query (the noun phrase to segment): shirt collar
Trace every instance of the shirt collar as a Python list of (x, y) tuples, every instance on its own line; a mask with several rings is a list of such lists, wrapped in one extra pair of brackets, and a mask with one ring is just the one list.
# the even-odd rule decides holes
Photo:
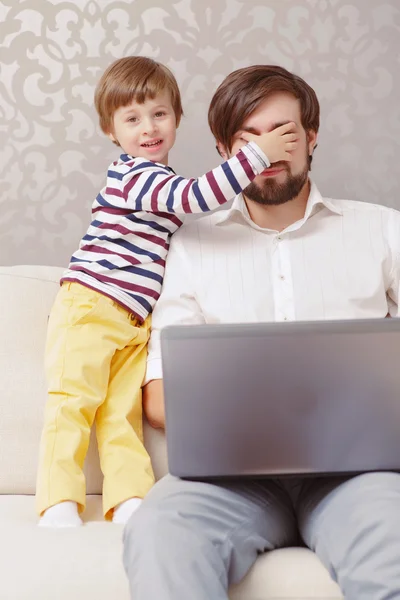
[[(261, 229), (251, 220), (242, 192), (235, 197), (235, 198), (230, 208), (219, 212), (220, 217), (216, 223), (218, 225), (223, 225), (223, 224), (239, 220), (243, 220), (256, 228)], [(340, 215), (342, 215), (342, 211), (331, 199), (322, 197), (316, 185), (313, 181), (310, 181), (311, 187), (304, 218), (301, 220), (304, 222), (319, 210), (324, 207), (333, 213)]]

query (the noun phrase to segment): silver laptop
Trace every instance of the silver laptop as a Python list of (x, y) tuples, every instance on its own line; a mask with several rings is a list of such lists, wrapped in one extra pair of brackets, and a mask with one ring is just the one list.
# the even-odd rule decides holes
[(400, 319), (373, 320), (180, 326), (167, 327), (161, 334), (166, 412), (166, 429), (169, 467), (171, 474), (185, 478), (204, 478), (246, 476), (271, 476), (354, 473), (372, 470), (400, 470)]

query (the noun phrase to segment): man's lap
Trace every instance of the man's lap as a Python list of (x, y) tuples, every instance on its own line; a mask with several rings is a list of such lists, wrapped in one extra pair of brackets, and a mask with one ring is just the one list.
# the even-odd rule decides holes
[(201, 560), (201, 555), (214, 556), (215, 569), (222, 574), (224, 568), (229, 584), (239, 582), (252, 565), (259, 553), (276, 548), (304, 543), (315, 552), (348, 598), (358, 598), (362, 594), (369, 598), (383, 598), (386, 581), (389, 590), (400, 590), (400, 573), (397, 563), (400, 552), (400, 475), (393, 473), (371, 473), (352, 477), (336, 477), (238, 481), (215, 484), (182, 480), (168, 475), (155, 485), (129, 522), (125, 531), (125, 548), (126, 564), (134, 564), (148, 547), (151, 557), (156, 546), (159, 560), (166, 561), (169, 553), (182, 546), (190, 556), (190, 561)]
[[(388, 506), (395, 506), (398, 502), (398, 511), (400, 515), (400, 474), (380, 472), (351, 476), (307, 478), (267, 479), (257, 479), (208, 482), (184, 480), (168, 475), (159, 481), (148, 494), (143, 503), (143, 510), (160, 511), (168, 518), (168, 514), (178, 511), (188, 519), (201, 518), (202, 522), (207, 521), (211, 530), (220, 519), (225, 527), (233, 530), (235, 526), (241, 526), (246, 522), (248, 526), (261, 526), (260, 521), (264, 521), (262, 527), (273, 527), (275, 531), (271, 532), (275, 548), (302, 541), (297, 537), (297, 530), (308, 547), (316, 551), (316, 546), (314, 530), (321, 530), (329, 528), (328, 522), (340, 529), (345, 522), (349, 526), (353, 516), (362, 513), (365, 519), (369, 518), (375, 504), (383, 503)], [(390, 513), (379, 515), (382, 520), (391, 517)], [(266, 518), (262, 519), (262, 513)]]

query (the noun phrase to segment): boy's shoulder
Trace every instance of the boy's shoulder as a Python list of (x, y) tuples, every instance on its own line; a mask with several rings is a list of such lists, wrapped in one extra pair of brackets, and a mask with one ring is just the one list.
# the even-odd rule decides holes
[(140, 157), (135, 157), (125, 154), (121, 154), (118, 159), (112, 162), (108, 168), (108, 172), (111, 176), (115, 173), (124, 175), (130, 173), (139, 174), (143, 172), (159, 172), (173, 175), (175, 174), (172, 168), (163, 164), (150, 161), (150, 160)]

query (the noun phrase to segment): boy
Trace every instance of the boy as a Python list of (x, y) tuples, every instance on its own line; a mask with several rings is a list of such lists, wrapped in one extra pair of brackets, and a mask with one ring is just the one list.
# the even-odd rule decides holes
[(79, 515), (85, 507), (85, 482), (82, 468), (88, 446), (91, 426), (95, 420), (101, 468), (104, 475), (103, 506), (105, 518), (124, 524), (155, 482), (150, 461), (142, 440), (141, 384), (144, 378), (151, 313), (160, 293), (170, 237), (183, 223), (176, 215), (213, 210), (231, 199), (273, 162), (292, 159), (290, 153), (297, 147), (293, 123), (286, 124), (260, 137), (244, 132), (241, 137), (250, 142), (228, 161), (196, 180), (179, 177), (167, 166), (169, 149), (173, 146), (182, 112), (181, 100), (176, 80), (166, 67), (148, 58), (128, 57), (117, 61), (105, 71), (96, 89), (95, 102), (103, 132), (123, 150), (120, 158), (109, 167), (106, 186), (98, 195), (92, 207), (92, 221), (61, 280), (61, 287), (50, 315), (46, 348), (46, 367), (49, 389), (40, 453), (37, 487), (37, 508), (42, 526), (69, 527), (83, 524)]

